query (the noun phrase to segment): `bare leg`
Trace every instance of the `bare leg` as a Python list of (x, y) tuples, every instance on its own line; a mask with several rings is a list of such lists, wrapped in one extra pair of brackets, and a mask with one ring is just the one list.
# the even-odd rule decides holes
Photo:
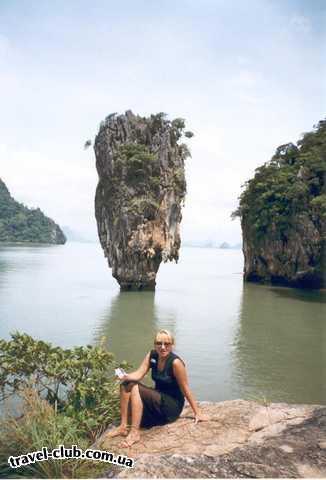
[(123, 386), (122, 384), (120, 387), (120, 406), (121, 424), (125, 427), (127, 427), (128, 421), (128, 409), (131, 393), (131, 391)]
[(121, 445), (124, 447), (129, 447), (140, 440), (140, 436), (139, 429), (142, 417), (143, 409), (143, 405), (142, 400), (140, 396), (138, 384), (136, 384), (132, 387), (131, 394), (131, 419), (132, 423), (131, 425), (131, 429), (127, 437), (125, 442)]
[(128, 407), (131, 394), (131, 392), (126, 389), (124, 385), (120, 385), (120, 410), (121, 418), (120, 425), (116, 428), (110, 431), (107, 435), (107, 437), (112, 438), (121, 435), (126, 436), (128, 432), (127, 426), (128, 420)]

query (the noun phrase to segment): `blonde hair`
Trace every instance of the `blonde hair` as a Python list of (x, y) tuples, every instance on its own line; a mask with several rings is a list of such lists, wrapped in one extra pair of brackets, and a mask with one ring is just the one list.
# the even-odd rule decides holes
[(154, 338), (154, 344), (156, 340), (157, 342), (157, 337), (162, 334), (168, 336), (170, 340), (172, 345), (176, 344), (175, 343), (175, 339), (173, 335), (170, 331), (165, 329), (160, 329), (156, 334)]

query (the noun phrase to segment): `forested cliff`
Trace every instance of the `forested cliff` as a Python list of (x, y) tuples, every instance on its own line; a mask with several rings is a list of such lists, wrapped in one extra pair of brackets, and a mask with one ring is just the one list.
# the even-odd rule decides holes
[(304, 134), (297, 144), (289, 143), (278, 147), (272, 159), (257, 169), (254, 178), (246, 182), (244, 190), (241, 195), (238, 210), (232, 215), (240, 217), (243, 235), (244, 269), (244, 280), (261, 281), (300, 287), (319, 288), (326, 286), (325, 246), (326, 242), (326, 192), (325, 188), (326, 166), (326, 120), (321, 120), (312, 131)]
[(59, 226), (51, 219), (45, 216), (39, 208), (35, 209), (30, 209), (18, 202), (14, 200), (5, 184), (0, 177), (0, 242), (33, 242), (40, 243), (63, 244), (66, 242), (66, 238)]

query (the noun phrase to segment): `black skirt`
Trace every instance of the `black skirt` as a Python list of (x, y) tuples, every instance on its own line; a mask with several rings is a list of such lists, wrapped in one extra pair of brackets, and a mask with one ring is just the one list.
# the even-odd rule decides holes
[(144, 428), (149, 428), (158, 425), (163, 425), (175, 421), (180, 415), (182, 411), (184, 402), (181, 402), (171, 396), (161, 392), (153, 388), (146, 386), (139, 382), (123, 382), (123, 385), (129, 390), (133, 383), (138, 383), (139, 392), (143, 405), (143, 412), (140, 426)]

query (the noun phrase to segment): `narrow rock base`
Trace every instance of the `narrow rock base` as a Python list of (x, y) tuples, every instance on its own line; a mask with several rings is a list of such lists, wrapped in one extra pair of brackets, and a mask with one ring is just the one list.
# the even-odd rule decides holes
[(154, 281), (150, 282), (120, 282), (120, 290), (123, 291), (151, 291), (155, 290), (156, 282), (157, 281)]

